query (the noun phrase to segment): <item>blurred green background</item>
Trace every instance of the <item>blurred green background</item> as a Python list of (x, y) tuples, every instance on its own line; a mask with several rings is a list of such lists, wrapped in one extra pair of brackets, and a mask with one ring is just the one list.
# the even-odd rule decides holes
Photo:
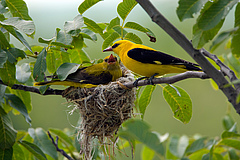
[[(221, 91), (213, 89), (209, 80), (189, 79), (174, 84), (179, 86), (185, 90), (191, 97), (193, 105), (193, 115), (190, 123), (184, 124), (173, 118), (172, 112), (162, 95), (162, 89), (158, 86), (154, 93), (152, 100), (146, 111), (144, 120), (150, 124), (153, 130), (163, 134), (167, 132), (171, 134), (187, 135), (191, 136), (197, 133), (208, 136), (220, 136), (223, 130), (222, 123), (222, 119), (226, 113), (229, 107), (231, 110), (231, 114), (238, 123), (238, 128), (240, 128), (240, 117), (229, 103)], [(54, 36), (56, 28), (63, 28), (64, 21), (72, 21), (74, 17), (78, 14), (78, 7), (82, 0), (25, 0), (29, 9), (29, 13), (33, 20), (36, 26), (36, 33), (34, 39), (26, 38), (31, 45), (39, 45), (37, 41), (39, 37), (50, 38)], [(76, 112), (72, 115), (69, 114), (70, 109), (61, 96), (43, 96), (36, 94), (32, 94), (32, 101), (33, 109), (30, 115), (32, 119), (32, 128), (41, 127), (46, 130), (49, 128), (58, 128), (62, 129), (67, 128), (74, 129), (75, 125), (78, 120), (78, 115)], [(135, 32), (143, 39), (143, 44), (147, 45), (153, 48), (190, 61), (193, 61), (189, 55), (180, 47), (160, 28), (156, 25), (138, 4), (127, 18), (127, 21), (134, 21), (152, 30), (157, 37), (157, 43), (150, 43), (148, 37), (139, 32)], [(178, 4), (178, 0), (152, 0), (152, 3), (160, 10), (162, 14), (190, 39), (191, 39), (192, 26), (195, 20), (193, 19), (180, 22), (177, 17), (176, 10)], [(84, 13), (85, 16), (98, 22), (108, 22), (117, 16), (117, 4), (122, 0), (104, 0), (91, 8)], [(104, 58), (107, 54), (101, 52), (102, 39), (98, 36), (98, 42), (86, 41), (88, 48), (85, 49), (92, 59), (97, 58)], [(25, 130), (29, 127), (22, 116), (11, 116), (15, 128)], [(235, 12), (231, 11), (224, 24), (223, 30), (233, 27), (234, 23), (233, 14)], [(225, 50), (223, 45), (213, 53), (219, 55), (230, 52)], [(22, 47), (22, 45), (12, 38), (11, 40), (17, 47)], [(208, 49), (208, 45), (204, 48)]]

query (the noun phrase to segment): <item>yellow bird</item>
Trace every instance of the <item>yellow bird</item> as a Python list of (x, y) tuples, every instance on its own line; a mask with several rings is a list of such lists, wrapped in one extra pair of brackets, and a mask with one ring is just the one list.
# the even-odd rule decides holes
[(110, 51), (112, 51), (116, 53), (120, 58), (123, 64), (130, 70), (140, 75), (145, 76), (137, 80), (135, 84), (141, 79), (150, 77), (150, 81), (152, 84), (152, 80), (155, 76), (159, 76), (171, 73), (181, 73), (187, 71), (201, 71), (198, 64), (192, 63), (172, 56), (153, 49), (149, 47), (140, 44), (136, 44), (131, 42), (127, 40), (120, 40), (116, 42), (109, 48), (103, 50), (103, 52)]
[(71, 74), (70, 73), (64, 81), (56, 80), (42, 82), (38, 82), (34, 83), (34, 86), (51, 85), (61, 85), (68, 86), (91, 88), (95, 87), (100, 84), (106, 84), (112, 81), (114, 81), (122, 76), (122, 71), (116, 56), (111, 55), (106, 57), (105, 57), (102, 63), (97, 64), (87, 67), (80, 68), (75, 72)]

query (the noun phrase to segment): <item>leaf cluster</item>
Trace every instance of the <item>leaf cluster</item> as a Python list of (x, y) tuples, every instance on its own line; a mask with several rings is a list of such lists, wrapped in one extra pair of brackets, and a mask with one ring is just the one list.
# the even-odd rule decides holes
[[(27, 123), (31, 124), (31, 119), (28, 114), (32, 109), (30, 93), (11, 89), (14, 84), (23, 84), (28, 86), (32, 86), (34, 81), (40, 82), (46, 80), (48, 74), (52, 74), (60, 80), (64, 80), (70, 73), (72, 73), (82, 66), (87, 66), (92, 64), (89, 54), (83, 49), (87, 47), (85, 40), (97, 41), (97, 34), (103, 39), (102, 49), (104, 49), (113, 43), (116, 39), (126, 39), (141, 44), (142, 40), (135, 32), (143, 33), (149, 37), (152, 42), (156, 41), (155, 36), (150, 29), (144, 27), (136, 22), (127, 21), (127, 17), (137, 4), (136, 0), (125, 0), (117, 5), (117, 10), (118, 16), (113, 18), (109, 23), (98, 23), (83, 15), (86, 11), (102, 0), (85, 0), (78, 7), (79, 14), (71, 21), (65, 22), (62, 30), (57, 27), (53, 37), (49, 39), (41, 37), (37, 40), (44, 46), (30, 46), (23, 36), (24, 35), (34, 38), (35, 26), (31, 18), (28, 14), (28, 10), (26, 4), (23, 0), (2, 0), (0, 3), (0, 75), (1, 81), (6, 85), (0, 85), (0, 133), (0, 159), (44, 159), (59, 159), (62, 155), (55, 150), (54, 146), (44, 130), (40, 128), (35, 129), (31, 128), (27, 132), (23, 131), (16, 131), (13, 127), (8, 114), (11, 110), (14, 114), (22, 114)], [(151, 159), (156, 155), (162, 158), (173, 159), (233, 159), (239, 156), (240, 144), (238, 132), (237, 134), (236, 124), (228, 114), (223, 121), (225, 129), (220, 139), (209, 139), (199, 136), (194, 137), (161, 135), (151, 131), (149, 125), (143, 121), (139, 120), (130, 120), (124, 123), (123, 127), (119, 130), (118, 135), (125, 144), (121, 146), (118, 142), (116, 146), (120, 153), (124, 153), (124, 148), (129, 146), (134, 151), (138, 143), (143, 143), (142, 155), (142, 159)], [(193, 18), (193, 14), (199, 15), (193, 28), (193, 45), (197, 48), (201, 48), (207, 43), (215, 37), (210, 48), (213, 51), (225, 41), (228, 41), (227, 46), (231, 49), (231, 53), (222, 56), (223, 60), (239, 75), (240, 71), (239, 55), (240, 49), (238, 44), (240, 32), (240, 3), (236, 0), (220, 0), (216, 1), (200, 0), (179, 0), (179, 5), (177, 9), (178, 18), (182, 21), (188, 18)], [(192, 104), (190, 96), (184, 90), (177, 86), (170, 85), (162, 86), (159, 85), (162, 89), (164, 97), (172, 110), (174, 118), (183, 123), (188, 123), (192, 116)], [(79, 155), (80, 147), (76, 139), (76, 134), (69, 131), (65, 132), (57, 129), (50, 129), (50, 133), (60, 138), (58, 146), (75, 159), (80, 159)], [(136, 104), (136, 110), (139, 110), (143, 120), (146, 109), (150, 103), (152, 94), (157, 87), (149, 85), (138, 89)], [(217, 35), (223, 24), (228, 13), (236, 5), (234, 29), (223, 32)], [(110, 150), (97, 143), (93, 151), (95, 159), (101, 159), (101, 153), (108, 155)], [(10, 36), (18, 40), (25, 48), (25, 50), (14, 47), (10, 42)], [(40, 87), (41, 94), (48, 90), (48, 86)]]

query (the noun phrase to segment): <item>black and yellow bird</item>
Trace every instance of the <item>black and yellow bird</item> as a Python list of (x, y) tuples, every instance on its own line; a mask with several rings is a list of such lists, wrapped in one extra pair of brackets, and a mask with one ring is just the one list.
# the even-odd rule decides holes
[(150, 82), (155, 76), (159, 76), (171, 73), (181, 73), (187, 71), (201, 71), (198, 64), (192, 63), (161, 52), (140, 44), (136, 44), (127, 40), (120, 40), (116, 42), (109, 48), (103, 50), (103, 52), (110, 51), (112, 51), (116, 53), (120, 58), (125, 67), (139, 75), (146, 76), (139, 79), (147, 78), (150, 78)]
[(105, 57), (102, 63), (95, 64), (91, 66), (87, 67), (80, 68), (75, 72), (71, 74), (70, 73), (64, 81), (56, 80), (42, 82), (38, 82), (34, 83), (34, 86), (51, 85), (58, 85), (71, 86), (84, 88), (91, 88), (95, 87), (100, 84), (106, 84), (112, 81), (114, 81), (122, 76), (122, 71), (116, 56), (111, 55), (106, 57)]

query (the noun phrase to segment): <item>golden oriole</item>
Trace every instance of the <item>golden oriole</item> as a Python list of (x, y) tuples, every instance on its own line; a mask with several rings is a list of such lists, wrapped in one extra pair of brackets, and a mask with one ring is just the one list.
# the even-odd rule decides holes
[(187, 71), (201, 71), (198, 64), (195, 64), (172, 56), (153, 49), (149, 47), (140, 44), (136, 44), (131, 42), (127, 40), (120, 40), (116, 42), (109, 48), (103, 50), (103, 52), (110, 51), (112, 51), (116, 53), (120, 58), (123, 64), (130, 70), (140, 75), (144, 76), (146, 76), (141, 78), (138, 80), (145, 78), (150, 77), (150, 83), (154, 76), (159, 76), (171, 73), (181, 73)]
[(111, 55), (106, 57), (105, 57), (102, 63), (92, 65), (92, 66), (80, 68), (75, 72), (71, 74), (70, 73), (64, 81), (56, 80), (42, 82), (38, 82), (34, 83), (34, 86), (51, 85), (62, 85), (69, 86), (90, 88), (95, 87), (100, 84), (106, 84), (112, 81), (114, 81), (122, 76), (122, 71), (116, 56)]

